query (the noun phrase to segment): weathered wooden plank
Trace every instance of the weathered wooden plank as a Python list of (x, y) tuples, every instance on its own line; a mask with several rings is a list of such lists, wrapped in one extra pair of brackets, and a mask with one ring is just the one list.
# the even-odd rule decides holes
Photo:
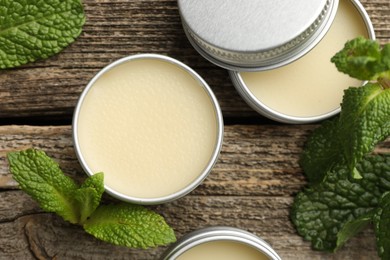
[[(219, 162), (204, 183), (189, 195), (175, 202), (152, 207), (165, 216), (168, 222), (173, 226), (178, 237), (188, 232), (205, 226), (224, 225), (242, 228), (253, 232), (267, 240), (281, 255), (284, 259), (373, 259), (376, 254), (374, 237), (371, 229), (367, 230), (335, 255), (327, 254), (311, 251), (309, 243), (303, 241), (296, 233), (289, 219), (289, 211), (295, 194), (306, 184), (297, 162), (304, 142), (307, 136), (316, 126), (282, 126), (255, 125), (251, 126), (226, 126), (224, 144)], [(70, 126), (46, 127), (18, 126), (0, 126), (0, 196), (0, 229), (3, 233), (0, 237), (0, 258), (31, 259), (37, 257), (43, 259), (50, 258), (55, 256), (59, 259), (103, 259), (109, 257), (113, 259), (156, 259), (165, 248), (152, 249), (145, 251), (116, 247), (97, 241), (84, 233), (80, 228), (69, 224), (50, 214), (42, 213), (38, 206), (26, 195), (18, 190), (8, 171), (5, 156), (6, 152), (33, 147), (43, 149), (57, 160), (65, 172), (78, 179), (83, 179), (84, 175), (77, 161), (73, 150)], [(390, 152), (390, 139), (377, 148), (377, 152)], [(112, 201), (107, 195), (106, 201)]]
[[(289, 194), (296, 192), (300, 189), (304, 181), (301, 171), (298, 165), (299, 154), (308, 133), (315, 126), (286, 126), (255, 125), (251, 126), (225, 126), (224, 144), (219, 160), (214, 169), (205, 182), (196, 190), (194, 194), (235, 195), (260, 195), (277, 196)], [(16, 184), (12, 179), (7, 166), (6, 153), (10, 151), (25, 149), (29, 147), (36, 147), (44, 150), (51, 156), (57, 159), (65, 173), (82, 180), (85, 176), (76, 158), (73, 147), (70, 126), (46, 127), (18, 126), (1, 126), (0, 131), (0, 188), (6, 189), (15, 188)]]
[[(224, 142), (218, 162), (204, 183), (194, 191), (194, 194), (210, 195), (240, 195), (245, 196), (254, 195), (277, 196), (291, 195), (299, 190), (304, 183), (304, 178), (298, 163), (299, 157), (308, 134), (317, 126), (311, 125), (257, 125), (245, 126), (235, 125), (233, 126), (225, 126)], [(0, 126), (0, 189), (16, 189), (16, 184), (9, 173), (6, 152), (25, 149), (32, 147), (43, 149), (52, 157), (56, 159), (65, 173), (79, 180), (83, 179), (85, 176), (78, 162), (74, 151), (70, 126), (59, 126), (55, 127), (19, 126)], [(384, 153), (390, 151), (390, 139), (377, 147), (376, 151)]]
[[(194, 68), (211, 86), (220, 102), (224, 115), (228, 117), (259, 116), (243, 102), (234, 89), (229, 78), (227, 71), (211, 64), (201, 57), (190, 45), (183, 33), (175, 0), (153, 0), (132, 1), (84, 0), (84, 4), (87, 17), (87, 21), (82, 34), (75, 43), (58, 55), (47, 60), (37, 62), (20, 68), (0, 72), (0, 118), (27, 116), (52, 116), (60, 115), (70, 118), (79, 95), (84, 87), (97, 71), (114, 60), (131, 54), (151, 52), (169, 55), (180, 60)], [(390, 41), (390, 3), (386, 0), (363, 0), (363, 4), (366, 8), (373, 22), (379, 41), (383, 43)]]
[[(310, 249), (310, 245), (298, 236), (289, 220), (289, 209), (292, 201), (292, 197), (270, 197), (256, 196), (242, 197), (238, 200), (236, 196), (187, 196), (177, 201), (156, 207), (157, 211), (164, 215), (167, 221), (175, 230), (178, 237), (193, 230), (208, 226), (222, 225), (242, 228), (254, 233), (266, 240), (285, 259), (377, 259), (373, 231), (367, 228), (359, 237), (353, 239), (345, 247), (335, 254), (320, 253)], [(0, 239), (0, 259), (7, 259), (108, 259), (157, 259), (166, 248), (162, 247), (157, 249), (137, 250), (114, 246), (97, 240), (85, 233), (80, 227), (66, 223), (58, 217), (51, 214), (41, 213), (34, 202), (21, 191), (2, 191), (0, 195), (0, 212), (9, 211), (13, 216), (4, 218), (4, 213), (0, 217), (0, 228), (2, 232)], [(23, 208), (14, 206), (19, 204), (24, 204)]]

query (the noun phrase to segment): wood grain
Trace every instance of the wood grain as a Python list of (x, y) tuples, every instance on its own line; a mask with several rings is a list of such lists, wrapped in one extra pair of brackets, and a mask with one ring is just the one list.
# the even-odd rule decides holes
[[(270, 243), (283, 259), (376, 259), (375, 241), (372, 229), (368, 229), (348, 243), (342, 250), (335, 254), (326, 254), (310, 250), (310, 244), (304, 241), (297, 234), (289, 219), (289, 214), (294, 195), (305, 185), (305, 180), (297, 162), (307, 136), (316, 126), (287, 126), (264, 125), (236, 126), (226, 126), (224, 145), (218, 163), (205, 182), (187, 196), (172, 203), (151, 207), (166, 217), (168, 223), (173, 227), (178, 237), (193, 230), (207, 226), (222, 225), (243, 228), (260, 236)], [(57, 160), (64, 172), (81, 181), (85, 176), (80, 167), (73, 150), (70, 126), (46, 127), (18, 126), (1, 126), (0, 131), (0, 229), (3, 233), (0, 237), (0, 259), (51, 259), (106, 259), (156, 259), (165, 249), (134, 250), (110, 245), (96, 240), (83, 232), (81, 228), (67, 223), (52, 214), (43, 213), (36, 204), (24, 193), (20, 191), (8, 172), (5, 156), (7, 152), (32, 147), (43, 149)], [(390, 152), (390, 139), (375, 149), (378, 153)], [(113, 201), (109, 197), (105, 195), (105, 201)]]
[[(208, 197), (191, 195), (174, 202), (157, 207), (154, 209), (164, 215), (167, 221), (174, 229), (178, 237), (193, 230), (208, 226), (221, 225), (239, 227), (250, 231), (261, 237), (271, 244), (283, 259), (378, 259), (376, 255), (374, 235), (371, 229), (367, 229), (357, 237), (351, 240), (345, 247), (335, 254), (322, 253), (311, 250), (309, 244), (296, 235), (288, 216), (292, 198), (280, 197), (268, 197), (256, 196), (244, 197), (239, 200), (233, 196), (214, 196)], [(0, 259), (7, 259), (136, 259), (157, 259), (167, 247), (144, 250), (137, 250), (114, 246), (97, 240), (85, 233), (80, 227), (66, 223), (55, 215), (40, 212), (35, 203), (26, 195), (20, 191), (0, 192), (0, 213), (8, 211), (14, 215), (4, 220), (1, 214), (0, 228), (2, 232), (0, 239)], [(23, 207), (15, 208), (15, 204), (23, 203)]]
[[(190, 45), (183, 32), (175, 0), (127, 0), (84, 0), (84, 4), (87, 20), (81, 35), (74, 43), (58, 55), (49, 59), (24, 66), (20, 68), (0, 72), (0, 118), (5, 118), (35, 116), (58, 116), (70, 118), (79, 95), (90, 79), (103, 67), (115, 60), (131, 54), (152, 52), (171, 56), (180, 60), (192, 67), (210, 84), (220, 102), (225, 117), (260, 117), (247, 106), (238, 95), (232, 85), (226, 70), (216, 67), (201, 57)], [(363, 0), (362, 3), (371, 17), (379, 42), (385, 43), (390, 41), (390, 5), (388, 0)]]
[[(317, 125), (281, 125), (265, 120), (246, 105), (233, 88), (226, 70), (217, 67), (206, 61), (191, 47), (182, 30), (176, 0), (83, 0), (87, 21), (78, 40), (55, 57), (13, 69), (0, 71), (0, 123), (17, 122), (17, 118), (24, 117), (27, 124), (43, 126), (9, 125), (0, 126), (0, 259), (157, 259), (166, 248), (136, 250), (115, 246), (99, 241), (88, 235), (79, 227), (68, 223), (53, 214), (44, 213), (32, 199), (19, 189), (8, 170), (7, 152), (34, 147), (43, 149), (58, 162), (66, 174), (79, 181), (84, 180), (85, 176), (76, 158), (72, 143), (71, 126), (49, 126), (53, 123), (70, 122), (74, 107), (81, 92), (89, 80), (103, 67), (115, 60), (131, 54), (152, 52), (171, 56), (184, 62), (196, 70), (210, 85), (219, 100), (226, 122), (223, 148), (217, 164), (206, 180), (196, 189), (187, 196), (171, 203), (150, 207), (163, 215), (179, 237), (193, 230), (207, 226), (222, 225), (243, 228), (258, 235), (270, 243), (283, 259), (377, 259), (374, 235), (370, 228), (351, 240), (345, 247), (335, 254), (322, 253), (311, 250), (310, 244), (298, 236), (288, 216), (294, 196), (307, 184), (297, 162), (307, 136)], [(390, 0), (361, 0), (374, 25), (378, 41), (383, 44), (390, 42)], [(390, 139), (376, 148), (376, 152), (390, 152)], [(115, 200), (105, 194), (104, 201), (108, 203)], [(238, 122), (244, 125), (231, 125)], [(66, 119), (59, 122), (56, 118)]]
[[(299, 190), (303, 182), (303, 178), (297, 161), (307, 134), (316, 126), (293, 126), (289, 127), (265, 125), (257, 126), (226, 126), (225, 131), (222, 152), (216, 165), (204, 184), (193, 192), (200, 195), (238, 195), (242, 196), (257, 195), (264, 195), (275, 196), (291, 194)], [(76, 158), (73, 146), (70, 126), (46, 127), (18, 126), (0, 126), (0, 188), (7, 189), (16, 188), (16, 184), (12, 179), (7, 168), (6, 153), (11, 151), (35, 147), (45, 150), (48, 154), (59, 162), (64, 172), (77, 179), (81, 179), (85, 176)]]

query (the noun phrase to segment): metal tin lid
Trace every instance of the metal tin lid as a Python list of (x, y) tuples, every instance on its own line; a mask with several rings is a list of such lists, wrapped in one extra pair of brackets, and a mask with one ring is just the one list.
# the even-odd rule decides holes
[(270, 69), (284, 65), (302, 56), (318, 43), (329, 28), (337, 10), (338, 0), (300, 0), (296, 1), (284, 0), (274, 0), (270, 1), (264, 0), (215, 0), (211, 1), (203, 0), (178, 0), (178, 4), (184, 29), (191, 43), (205, 58), (222, 67), (233, 70), (243, 70), (252, 71)]

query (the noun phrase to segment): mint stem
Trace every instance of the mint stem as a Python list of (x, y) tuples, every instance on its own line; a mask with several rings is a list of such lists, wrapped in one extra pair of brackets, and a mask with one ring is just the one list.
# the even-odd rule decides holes
[(352, 175), (354, 179), (362, 179), (363, 177), (362, 176), (356, 167), (353, 169)]

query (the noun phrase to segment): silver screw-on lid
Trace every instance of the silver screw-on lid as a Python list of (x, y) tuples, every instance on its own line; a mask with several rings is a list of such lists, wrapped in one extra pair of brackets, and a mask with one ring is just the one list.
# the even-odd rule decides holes
[(222, 67), (235, 70), (263, 70), (282, 66), (302, 56), (319, 42), (329, 28), (337, 10), (338, 0), (240, 0), (178, 0), (178, 4), (184, 29), (190, 41), (199, 52), (212, 62)]

